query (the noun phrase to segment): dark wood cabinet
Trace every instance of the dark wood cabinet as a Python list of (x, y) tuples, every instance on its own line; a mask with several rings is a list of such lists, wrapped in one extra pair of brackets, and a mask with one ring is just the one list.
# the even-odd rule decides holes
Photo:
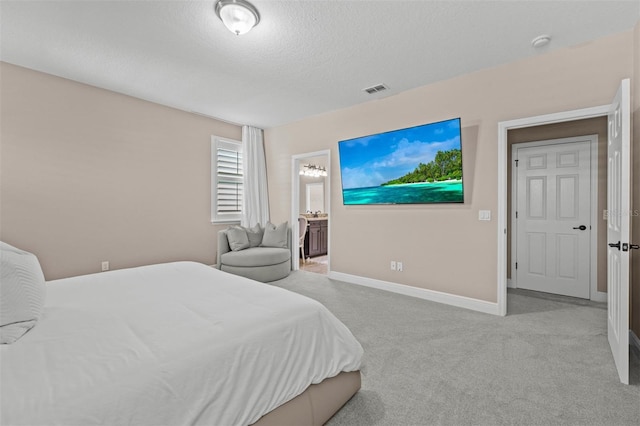
[(328, 253), (328, 225), (327, 221), (323, 221), (321, 224), (320, 229), (319, 239), (320, 247), (320, 253), (318, 254), (325, 255)]
[(316, 220), (310, 219), (308, 223), (307, 232), (305, 238), (305, 245), (304, 243), (305, 254), (309, 257), (313, 257), (328, 254), (328, 220)]

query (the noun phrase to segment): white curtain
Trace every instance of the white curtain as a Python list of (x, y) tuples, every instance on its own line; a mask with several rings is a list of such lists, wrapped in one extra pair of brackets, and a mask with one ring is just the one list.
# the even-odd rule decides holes
[(251, 227), (259, 223), (264, 226), (269, 219), (269, 211), (267, 181), (266, 163), (263, 139), (263, 133), (262, 129), (249, 126), (242, 126), (242, 133), (243, 159), (243, 172), (244, 180), (241, 225), (247, 227)]

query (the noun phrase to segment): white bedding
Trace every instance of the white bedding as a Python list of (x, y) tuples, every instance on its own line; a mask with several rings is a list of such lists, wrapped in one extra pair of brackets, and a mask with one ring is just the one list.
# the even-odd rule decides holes
[(360, 368), (362, 348), (347, 328), (318, 302), (286, 290), (225, 273), (198, 263), (177, 262), (82, 276), (48, 282), (44, 315), (37, 325), (17, 342), (0, 348), (1, 388), (0, 425), (185, 425), (189, 424), (234, 425), (253, 423), (266, 413), (303, 392), (308, 386), (344, 371), (354, 371)]

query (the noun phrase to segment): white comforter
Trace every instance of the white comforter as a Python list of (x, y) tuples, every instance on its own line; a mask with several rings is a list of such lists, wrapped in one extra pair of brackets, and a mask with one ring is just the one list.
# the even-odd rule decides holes
[(18, 342), (0, 347), (1, 381), (0, 425), (185, 425), (189, 424), (234, 425), (253, 423), (266, 413), (303, 392), (306, 387), (344, 371), (354, 371), (360, 368), (362, 348), (347, 328), (320, 303), (292, 292), (225, 273), (198, 263), (178, 262), (83, 276), (48, 282), (44, 318)]

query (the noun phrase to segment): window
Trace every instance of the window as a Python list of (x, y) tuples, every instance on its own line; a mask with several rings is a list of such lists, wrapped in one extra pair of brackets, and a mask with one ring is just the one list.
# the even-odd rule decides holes
[(225, 222), (239, 222), (241, 218), (242, 208), (243, 186), (242, 157), (242, 144), (238, 141), (212, 136), (212, 222), (220, 223)]

